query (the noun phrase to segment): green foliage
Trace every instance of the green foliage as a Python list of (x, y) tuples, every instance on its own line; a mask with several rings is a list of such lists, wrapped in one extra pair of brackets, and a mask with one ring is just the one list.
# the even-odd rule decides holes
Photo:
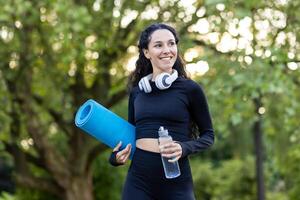
[(44, 193), (40, 191), (27, 189), (28, 188), (18, 188), (14, 195), (12, 194), (4, 192), (0, 193), (0, 200), (42, 200), (40, 199), (47, 200), (53, 200), (57, 199), (57, 198), (50, 195), (51, 194)]
[(51, 195), (51, 194), (39, 191), (39, 190), (30, 189), (26, 188), (20, 188), (22, 187), (18, 188), (14, 196), (16, 200), (42, 200), (40, 199), (47, 200), (55, 200), (58, 198), (56, 197)]
[(94, 169), (94, 190), (95, 198), (98, 200), (104, 200), (108, 199), (113, 200), (117, 200), (121, 198), (121, 195), (123, 186), (128, 168), (129, 164), (125, 166), (117, 167), (111, 166), (107, 161), (109, 156), (111, 152), (107, 151), (100, 156), (99, 157), (95, 162), (93, 167)]
[(12, 195), (6, 192), (2, 192), (1, 194), (0, 192), (0, 200), (16, 200), (16, 198)]
[[(17, 165), (11, 152), (6, 151), (6, 144), (15, 145), (25, 153), (43, 161), (48, 154), (44, 154), (36, 145), (38, 140), (26, 146), (21, 144), (32, 138), (32, 129), (28, 129), (27, 121), (38, 122), (38, 129), (49, 146), (53, 147), (66, 161), (65, 168), (74, 175), (87, 169), (81, 166), (89, 159), (88, 153), (99, 143), (74, 128), (74, 114), (80, 104), (87, 99), (92, 98), (104, 104), (112, 102), (111, 109), (123, 118), (127, 119), (127, 98), (125, 97), (127, 70), (125, 65), (136, 52), (129, 50), (135, 45), (140, 32), (146, 25), (155, 22), (168, 22), (180, 31), (180, 50), (183, 55), (189, 49), (197, 47), (199, 55), (191, 62), (206, 60), (210, 66), (209, 71), (203, 76), (195, 78), (203, 87), (207, 96), (216, 132), (216, 143), (211, 150), (202, 154), (200, 158), (193, 158), (192, 164), (195, 181), (195, 191), (198, 199), (246, 200), (255, 199), (255, 190), (253, 147), (253, 123), (261, 116), (265, 153), (266, 198), (272, 200), (297, 199), (300, 194), (299, 157), (300, 128), (299, 130), (300, 97), (299, 88), (300, 84), (299, 57), (299, 1), (286, 1), (234, 0), (219, 0), (195, 1), (193, 5), (204, 10), (201, 16), (196, 10), (191, 12), (179, 1), (132, 1), (74, 1), (22, 0), (8, 1), (0, 0), (0, 155), (4, 157), (7, 165), (15, 168), (26, 165)], [(98, 199), (119, 199), (127, 167), (112, 168), (107, 162), (109, 151), (103, 149), (93, 163), (94, 196)], [(232, 50), (221, 51), (218, 45), (224, 35), (229, 34), (239, 44), (244, 32), (238, 30), (235, 34), (231, 27), (242, 27), (248, 19), (251, 33), (248, 38), (251, 49), (236, 48)], [(54, 199), (50, 194), (18, 185), (15, 196), (2, 192), (1, 199)], [(26, 161), (30, 173), (34, 176), (52, 178), (54, 172), (28, 161)], [(208, 34), (191, 31), (191, 27), (201, 20), (207, 20), (209, 25)], [(156, 18), (142, 18), (142, 12), (148, 10), (157, 11)], [(125, 26), (126, 16), (135, 11), (138, 15)], [(259, 114), (254, 102), (259, 98), (264, 111)], [(290, 70), (286, 65), (290, 62), (298, 62), (298, 69)], [(216, 43), (209, 40), (209, 33), (218, 33)], [(266, 27), (266, 38), (261, 40), (259, 32)], [(35, 114), (24, 112), (24, 105), (29, 106)], [(284, 27), (277, 21), (282, 17), (286, 19)], [(27, 96), (31, 101), (23, 103)], [(200, 160), (210, 158), (212, 162)], [(263, 24), (264, 28), (259, 27), (259, 23)], [(277, 42), (281, 37), (282, 43)]]
[(287, 151), (286, 165), (281, 164), (281, 169), (282, 167), (283, 172), (286, 176), (285, 175), (286, 186), (288, 190), (289, 194), (289, 197), (293, 200), (297, 200), (295, 199), (299, 198), (300, 193), (299, 188), (298, 186), (300, 182), (300, 178), (296, 174), (300, 169), (299, 165), (300, 159), (300, 147), (295, 145), (293, 145), (293, 147), (289, 149), (288, 153)]
[(191, 164), (193, 170), (196, 199), (211, 199), (234, 200), (248, 200), (255, 199), (255, 184), (254, 163), (252, 158), (248, 158), (244, 160), (238, 159), (234, 159), (221, 162), (219, 167), (213, 167), (208, 161), (193, 160), (192, 165)]

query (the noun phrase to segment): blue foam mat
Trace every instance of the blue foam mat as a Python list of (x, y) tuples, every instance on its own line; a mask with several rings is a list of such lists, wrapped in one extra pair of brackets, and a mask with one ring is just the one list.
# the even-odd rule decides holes
[(135, 127), (131, 124), (125, 120), (92, 99), (87, 100), (78, 110), (75, 117), (75, 125), (87, 133), (91, 135), (101, 142), (105, 144), (111, 148), (114, 148), (121, 140), (122, 142), (121, 149), (124, 149), (129, 142), (132, 146), (130, 158), (131, 158), (135, 150)]

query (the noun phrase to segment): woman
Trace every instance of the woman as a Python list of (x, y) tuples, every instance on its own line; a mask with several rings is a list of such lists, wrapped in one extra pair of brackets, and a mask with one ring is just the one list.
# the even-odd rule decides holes
[[(212, 145), (214, 141), (214, 133), (208, 107), (205, 96), (201, 88), (198, 84), (187, 77), (182, 59), (179, 55), (177, 47), (178, 39), (176, 32), (173, 28), (165, 24), (152, 24), (142, 32), (139, 41), (139, 57), (136, 63), (136, 68), (131, 75), (129, 79), (130, 91), (128, 113), (128, 121), (132, 124), (136, 126), (136, 150), (133, 156), (124, 187), (122, 197), (123, 200), (149, 200), (153, 199), (172, 200), (190, 200), (195, 199), (193, 189), (193, 184), (191, 172), (188, 159), (188, 155), (202, 151), (206, 149)], [(161, 159), (160, 155), (170, 158), (170, 162), (178, 161), (180, 168), (181, 174), (178, 178), (169, 179), (165, 178)], [(123, 150), (119, 151), (121, 145), (121, 141), (114, 149), (110, 158), (110, 163), (115, 166), (124, 164), (128, 159), (131, 149), (131, 144), (127, 145)], [(158, 130), (161, 125), (168, 130), (174, 141), (163, 145), (158, 145)], [(192, 130), (196, 128), (200, 131), (197, 136), (193, 138)]]

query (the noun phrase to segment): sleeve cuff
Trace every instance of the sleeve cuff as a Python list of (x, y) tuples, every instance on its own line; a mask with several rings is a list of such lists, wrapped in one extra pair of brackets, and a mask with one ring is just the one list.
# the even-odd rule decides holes
[(188, 154), (187, 147), (185, 143), (183, 142), (176, 141), (176, 143), (177, 143), (181, 146), (182, 150), (182, 155), (181, 156), (182, 158), (187, 156)]
[(113, 166), (119, 166), (124, 164), (122, 164), (117, 162), (116, 158), (116, 154), (120, 151), (116, 151), (112, 152), (109, 158), (109, 163)]

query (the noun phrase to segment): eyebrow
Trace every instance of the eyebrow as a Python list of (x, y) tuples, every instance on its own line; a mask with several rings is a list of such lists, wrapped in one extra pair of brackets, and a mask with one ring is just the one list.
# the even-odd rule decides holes
[[(153, 43), (162, 43), (162, 41), (156, 41)], [(168, 42), (172, 41), (176, 42), (175, 41), (174, 39), (170, 39), (169, 41), (168, 39)]]

